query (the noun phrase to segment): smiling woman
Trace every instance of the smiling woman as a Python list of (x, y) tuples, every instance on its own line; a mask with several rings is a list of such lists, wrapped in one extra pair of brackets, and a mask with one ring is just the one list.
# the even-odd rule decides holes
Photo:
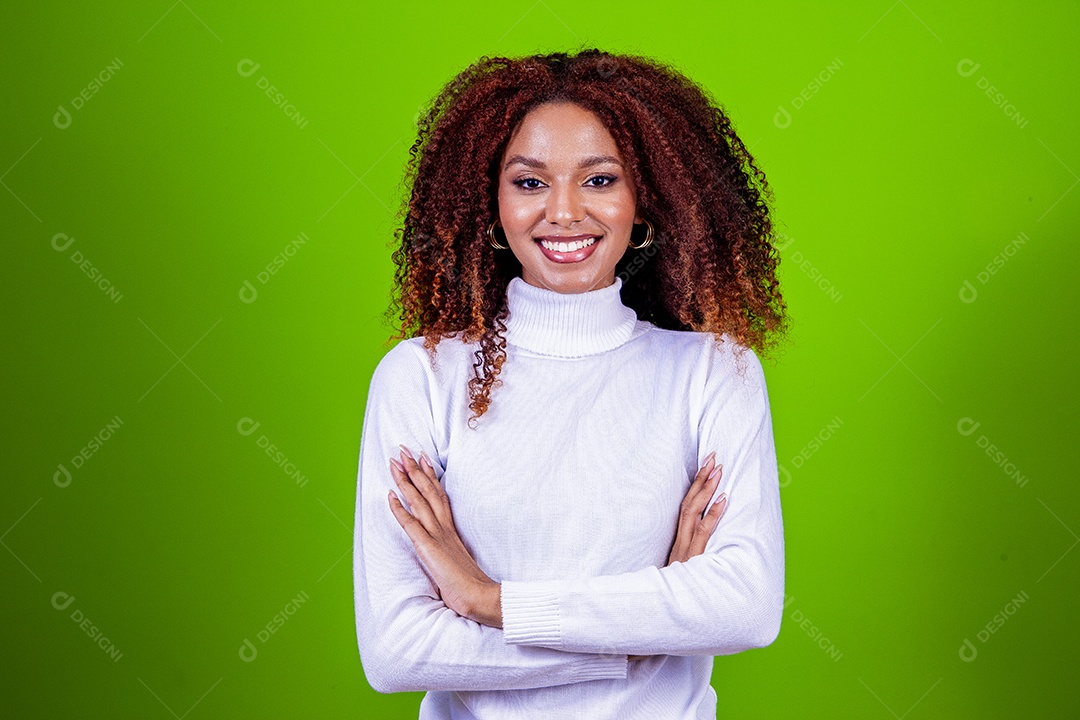
[(778, 478), (768, 395), (758, 355), (784, 334), (785, 310), (778, 286), (765, 179), (721, 111), (693, 81), (650, 59), (587, 50), (515, 59), (483, 58), (448, 83), (421, 120), (407, 175), (410, 192), (403, 202), (395, 282), (401, 341), (379, 363), (371, 380), (361, 439), (354, 546), (355, 609), (359, 649), (367, 681), (379, 692), (425, 691), (420, 718), (716, 718), (717, 697), (709, 683), (714, 657), (766, 646), (778, 636), (783, 607), (784, 557)]
[(636, 192), (632, 176), (628, 175), (613, 137), (593, 113), (571, 102), (544, 103), (530, 112), (514, 132), (506, 149), (498, 191), (500, 218), (510, 248), (521, 263), (524, 282), (562, 293), (581, 293), (614, 283), (615, 266), (626, 252), (633, 223), (642, 221), (636, 214)]

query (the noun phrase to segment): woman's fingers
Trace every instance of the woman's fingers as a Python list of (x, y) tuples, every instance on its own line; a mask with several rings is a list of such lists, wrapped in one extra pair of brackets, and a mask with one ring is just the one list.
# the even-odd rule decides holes
[(450, 512), (449, 499), (437, 477), (433, 468), (425, 454), (421, 453), (421, 458), (418, 463), (405, 446), (400, 446), (402, 451), (400, 462), (414, 486), (421, 494), (432, 512), (442, 524), (452, 522)]
[[(463, 543), (453, 521), (448, 497), (438, 480), (430, 461), (424, 455), (419, 463), (403, 445), (400, 460), (391, 458), (391, 473), (402, 497), (389, 491), (388, 499), (392, 513), (411, 541), (419, 561), (428, 571), (438, 596), (446, 606), (463, 617), (496, 627), (497, 616), (489, 610), (490, 587), (496, 583), (484, 573)], [(402, 498), (409, 503), (408, 510), (402, 502)]]
[(430, 537), (424, 525), (406, 510), (397, 495), (392, 492), (387, 494), (392, 514), (404, 530), (415, 548), (420, 546)]
[(414, 480), (414, 483), (429, 502), (438, 499), (440, 502), (446, 497), (432, 466), (422, 452), (419, 462), (405, 446), (400, 446), (402, 451), (401, 462)]
[(396, 459), (391, 459), (391, 474), (398, 488), (399, 494), (408, 504), (408, 511), (428, 528), (432, 528), (436, 521), (432, 507), (416, 485), (412, 476), (422, 474), (415, 470), (410, 474), (408, 467)]
[(699, 496), (701, 491), (714, 467), (715, 461), (715, 452), (712, 452), (706, 457), (705, 462), (696, 474), (686, 496), (683, 502), (692, 502)]
[(445, 522), (450, 518), (450, 505), (449, 498), (438, 477), (432, 464), (426, 453), (422, 452), (419, 463), (419, 467), (427, 481), (433, 505), (437, 514), (440, 514), (440, 518)]
[[(704, 514), (708, 502), (719, 483), (722, 473), (722, 465), (711, 470), (700, 482), (696, 479), (694, 483), (698, 488), (692, 487), (682, 503), (680, 515), (680, 524), (686, 524), (689, 530)], [(699, 473), (699, 478), (710, 466), (713, 460), (709, 460)]]
[(708, 542), (727, 506), (727, 494), (722, 492), (717, 501), (712, 504), (708, 511), (698, 522), (695, 527), (692, 540), (690, 544), (688, 557), (696, 556), (703, 553)]
[(722, 465), (717, 465), (714, 469), (715, 453), (710, 453), (702, 467), (697, 474), (681, 505), (675, 540), (669, 558), (668, 564), (677, 561), (685, 561), (691, 557), (702, 553), (726, 506), (726, 496), (706, 510), (707, 505), (713, 496), (722, 476)]
[(423, 453), (419, 464), (405, 446), (401, 446), (401, 460), (392, 459), (392, 474), (396, 483), (412, 509), (412, 515), (420, 522), (427, 532), (427, 536), (445, 545), (463, 553), (468, 553), (457, 532), (451, 510), (449, 498), (438, 479), (433, 467)]

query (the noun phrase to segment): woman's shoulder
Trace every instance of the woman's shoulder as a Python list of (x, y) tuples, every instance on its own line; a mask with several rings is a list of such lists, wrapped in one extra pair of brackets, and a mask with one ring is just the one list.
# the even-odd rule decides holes
[(640, 330), (637, 334), (659, 349), (663, 348), (679, 354), (691, 356), (703, 362), (711, 363), (722, 362), (734, 362), (739, 358), (747, 355), (755, 361), (759, 360), (753, 349), (747, 345), (740, 343), (732, 336), (726, 332), (718, 333), (688, 330), (679, 330), (662, 328), (646, 321), (639, 321)]
[(406, 378), (413, 378), (419, 373), (435, 376), (443, 375), (447, 371), (461, 366), (461, 359), (471, 354), (477, 344), (463, 342), (460, 334), (454, 336), (441, 338), (430, 351), (425, 345), (425, 336), (419, 336), (400, 340), (379, 360), (373, 376), (381, 382), (396, 382)]
[(764, 384), (764, 375), (761, 360), (751, 346), (738, 342), (731, 334), (661, 328), (649, 323), (648, 332), (644, 334), (642, 339), (651, 344), (651, 348), (672, 371), (680, 369), (701, 383), (723, 383), (737, 376), (752, 387)]

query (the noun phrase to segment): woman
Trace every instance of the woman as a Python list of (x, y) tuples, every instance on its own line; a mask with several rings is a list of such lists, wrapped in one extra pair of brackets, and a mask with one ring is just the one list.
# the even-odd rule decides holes
[(784, 580), (783, 533), (769, 403), (757, 351), (768, 349), (785, 328), (785, 307), (777, 285), (765, 180), (722, 111), (690, 80), (651, 59), (588, 50), (515, 59), (483, 58), (448, 83), (421, 121), (408, 172), (410, 191), (394, 257), (402, 340), (381, 360), (372, 377), (361, 439), (354, 561), (355, 603), (359, 650), (367, 680), (377, 692), (425, 691), (420, 718), (715, 718), (717, 698), (709, 683), (715, 656), (766, 646), (779, 634)]

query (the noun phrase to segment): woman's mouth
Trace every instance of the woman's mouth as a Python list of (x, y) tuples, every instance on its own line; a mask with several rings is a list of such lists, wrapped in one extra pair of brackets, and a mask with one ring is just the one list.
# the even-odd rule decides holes
[(550, 236), (536, 238), (536, 242), (540, 247), (543, 254), (550, 260), (557, 263), (572, 263), (582, 261), (590, 256), (603, 236), (588, 235), (580, 236), (566, 236), (562, 237)]

